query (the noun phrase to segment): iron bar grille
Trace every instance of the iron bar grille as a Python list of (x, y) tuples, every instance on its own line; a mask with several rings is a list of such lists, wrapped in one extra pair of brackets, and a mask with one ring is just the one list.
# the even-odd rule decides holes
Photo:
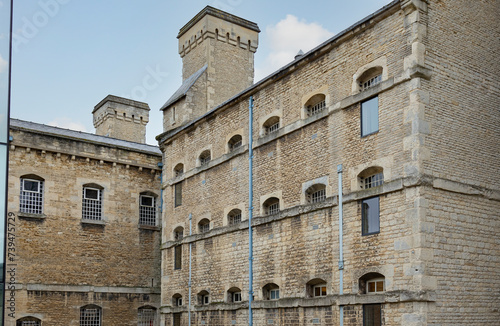
[(229, 223), (230, 225), (240, 223), (241, 221), (241, 212), (239, 213), (233, 213), (229, 215)]
[(308, 116), (312, 116), (317, 114), (324, 110), (326, 106), (325, 100), (320, 102), (312, 106), (307, 107), (307, 110)]
[(26, 179), (21, 179), (20, 205), (20, 211), (25, 213), (36, 214), (43, 214), (43, 181)]
[(374, 77), (373, 77), (368, 80), (360, 82), (359, 84), (361, 91), (363, 91), (375, 86), (376, 85), (382, 81), (382, 75), (378, 75)]
[(142, 195), (140, 197), (139, 220), (139, 224), (141, 225), (156, 226), (156, 202), (155, 197)]
[(102, 220), (102, 190), (94, 188), (84, 187), (83, 191), (82, 212), (82, 218), (92, 220)]
[(267, 127), (266, 132), (268, 134), (270, 134), (277, 131), (279, 128), (279, 121)]
[(20, 325), (23, 326), (40, 326), (40, 322), (38, 321), (22, 321)]
[(156, 317), (156, 313), (155, 309), (151, 309), (146, 308), (142, 309), (139, 309), (138, 318), (138, 326), (158, 326), (158, 322)]
[(240, 141), (237, 141), (229, 145), (230, 152), (231, 151), (233, 151), (238, 148), (242, 145), (242, 140), (238, 140)]
[(279, 202), (275, 202), (277, 203), (270, 204), (268, 207), (268, 214), (270, 215), (277, 214), (279, 211)]
[(210, 225), (209, 223), (203, 223), (199, 225), (200, 233), (205, 233), (209, 231)]
[(383, 184), (383, 174), (382, 172), (367, 177), (362, 179), (364, 184), (364, 189), (367, 189), (379, 186)]
[(310, 198), (311, 202), (311, 203), (315, 203), (324, 201), (326, 198), (326, 189), (321, 189), (312, 193)]
[(87, 309), (82, 309), (80, 315), (80, 326), (101, 326), (101, 310), (98, 308), (85, 308)]

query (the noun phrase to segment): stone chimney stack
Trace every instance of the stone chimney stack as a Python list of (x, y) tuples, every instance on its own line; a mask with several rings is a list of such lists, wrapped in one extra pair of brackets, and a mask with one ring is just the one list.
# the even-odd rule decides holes
[(147, 103), (140, 102), (112, 95), (109, 95), (96, 105), (93, 111), (93, 122), (96, 129), (96, 134), (138, 143), (145, 143), (146, 139), (146, 126), (149, 120), (149, 113), (150, 109)]

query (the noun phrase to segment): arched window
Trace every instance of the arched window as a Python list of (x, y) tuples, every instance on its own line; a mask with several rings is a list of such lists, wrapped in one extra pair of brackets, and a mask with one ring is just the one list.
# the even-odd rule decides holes
[(33, 317), (25, 317), (18, 319), (16, 322), (16, 326), (41, 326), (41, 320), (37, 318)]
[(96, 184), (87, 184), (83, 186), (82, 212), (82, 219), (95, 220), (102, 220), (102, 198), (103, 188)]
[(174, 240), (182, 240), (183, 238), (183, 227), (180, 226), (174, 229)]
[(306, 285), (306, 292), (309, 297), (319, 297), (326, 296), (327, 294), (327, 282), (321, 279), (317, 278), (316, 279), (310, 280)]
[(237, 224), (241, 222), (242, 214), (241, 210), (239, 209), (234, 209), (230, 211), (227, 216), (228, 220), (228, 224), (231, 225)]
[(280, 127), (280, 118), (277, 116), (273, 116), (265, 121), (263, 125), (264, 134), (270, 134), (276, 132), (277, 132)]
[(174, 168), (174, 177), (178, 177), (182, 175), (184, 172), (184, 165), (182, 163), (178, 163)]
[(20, 212), (24, 213), (33, 214), (43, 214), (43, 201), (44, 179), (38, 176), (34, 175), (26, 175), (21, 177), (20, 182)]
[(199, 292), (197, 296), (198, 298), (198, 304), (201, 305), (208, 305), (209, 303), (209, 293), (207, 291), (203, 290), (204, 291)]
[(274, 283), (269, 283), (264, 286), (262, 290), (263, 292), (263, 296), (264, 300), (278, 300), (280, 297), (279, 286)]
[(198, 224), (200, 234), (201, 233), (205, 233), (209, 231), (210, 229), (210, 221), (208, 219), (204, 218)]
[(263, 210), (266, 215), (271, 215), (279, 213), (280, 209), (280, 206), (279, 199), (275, 197), (270, 197), (272, 198), (268, 198), (263, 204)]
[(102, 311), (100, 307), (95, 305), (86, 305), (86, 306), (80, 308), (80, 326), (101, 326), (101, 323)]
[(156, 226), (157, 224), (156, 200), (156, 194), (149, 192), (144, 192), (140, 194), (139, 203), (139, 225)]
[(138, 310), (138, 326), (154, 326), (158, 325), (157, 310), (155, 307), (149, 306), (143, 306), (145, 307), (140, 307)]
[(306, 199), (308, 203), (315, 203), (324, 201), (326, 198), (326, 186), (323, 184), (314, 184), (306, 190), (305, 195), (306, 193)]
[(242, 136), (240, 135), (234, 135), (228, 142), (228, 147), (230, 153), (238, 148), (241, 147), (242, 143)]
[(360, 173), (358, 174), (358, 178), (359, 184), (361, 189), (367, 189), (379, 186), (383, 184), (384, 180), (383, 169), (380, 167), (376, 166), (374, 167), (370, 167), (364, 170)]
[(366, 71), (359, 77), (357, 81), (361, 92), (375, 86), (381, 82), (382, 80), (382, 75), (383, 69), (380, 65), (375, 67), (371, 68)]
[(228, 302), (241, 302), (242, 300), (241, 291), (242, 290), (236, 287), (233, 287), (228, 290), (228, 297), (227, 295)]
[(326, 96), (323, 94), (319, 94), (312, 96), (305, 104), (305, 108), (307, 115), (308, 116), (312, 116), (318, 114), (323, 111), (326, 107), (326, 101), (325, 103)]
[(181, 294), (177, 293), (172, 296), (172, 306), (181, 306), (183, 305), (182, 296)]
[(206, 150), (202, 152), (199, 157), (199, 165), (202, 166), (208, 165), (211, 159), (211, 154), (210, 150)]
[(368, 273), (359, 278), (359, 294), (373, 294), (378, 293), (385, 292), (385, 276), (379, 273), (373, 272), (372, 273)]

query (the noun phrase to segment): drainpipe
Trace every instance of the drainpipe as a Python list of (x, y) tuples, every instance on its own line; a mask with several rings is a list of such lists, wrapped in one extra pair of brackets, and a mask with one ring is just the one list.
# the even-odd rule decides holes
[[(160, 201), (159, 210), (160, 222), (162, 221), (163, 203), (163, 164), (164, 163), (160, 162), (156, 165), (161, 169), (160, 176)], [(161, 227), (161, 224), (160, 225)]]
[[(191, 326), (191, 297), (192, 291), (191, 286), (192, 266), (191, 267), (192, 259), (192, 243), (190, 239), (189, 248), (189, 274), (188, 287), (189, 291), (188, 298), (188, 325)], [(191, 237), (192, 233), (192, 215), (190, 212), (189, 217), (189, 234)]]
[(253, 232), (252, 227), (253, 205), (253, 147), (252, 149), (253, 141), (253, 96), (250, 96), (249, 103), (249, 219), (248, 223), (249, 227), (249, 292), (249, 326), (253, 325), (252, 305), (253, 297)]
[[(339, 271), (339, 294), (342, 295), (343, 293), (343, 271), (344, 267), (343, 254), (343, 202), (342, 179), (342, 164), (337, 165), (338, 181), (338, 196), (339, 218), (339, 259), (338, 263)], [(340, 326), (343, 326), (343, 308), (342, 304), (339, 308), (340, 310), (339, 314), (340, 316)]]

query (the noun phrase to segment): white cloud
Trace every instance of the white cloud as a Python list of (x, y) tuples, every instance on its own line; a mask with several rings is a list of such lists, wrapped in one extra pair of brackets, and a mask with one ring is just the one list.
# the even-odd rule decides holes
[(7, 70), (8, 64), (7, 60), (3, 59), (3, 58), (0, 54), (0, 73), (2, 73)]
[(275, 25), (267, 26), (266, 33), (269, 43), (270, 51), (263, 64), (255, 68), (255, 81), (259, 80), (294, 60), (295, 55), (301, 50), (305, 53), (330, 38), (335, 34), (327, 30), (317, 23), (308, 23), (304, 20), (300, 20), (296, 17), (292, 15), (287, 15), (286, 18), (280, 21)]
[(71, 121), (71, 119), (66, 117), (60, 117), (55, 119), (48, 123), (48, 125), (52, 126), (57, 127), (74, 130), (79, 131), (87, 132), (87, 131), (86, 127), (82, 124), (78, 122)]

